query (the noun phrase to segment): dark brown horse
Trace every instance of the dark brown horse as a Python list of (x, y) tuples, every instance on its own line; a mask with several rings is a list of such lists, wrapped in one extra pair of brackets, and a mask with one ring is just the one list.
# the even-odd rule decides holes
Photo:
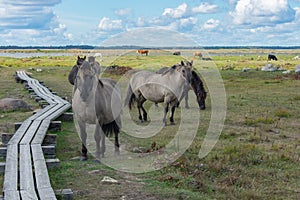
[(87, 56), (82, 57), (82, 59), (79, 55), (77, 58), (76, 65), (74, 65), (71, 71), (68, 76), (68, 80), (70, 83), (70, 84), (74, 85), (74, 81), (75, 81), (78, 70), (78, 67), (82, 65), (83, 61), (85, 61), (86, 57)]

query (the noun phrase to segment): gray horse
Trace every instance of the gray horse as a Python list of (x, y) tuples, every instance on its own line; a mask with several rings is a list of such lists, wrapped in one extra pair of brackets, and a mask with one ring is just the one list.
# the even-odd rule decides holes
[[(188, 101), (188, 94), (189, 90), (193, 90), (197, 98), (197, 102), (199, 106), (200, 109), (203, 110), (205, 109), (205, 102), (207, 94), (203, 86), (203, 82), (194, 70), (192, 70), (191, 77), (191, 82), (185, 86), (183, 95), (180, 97), (179, 102), (179, 104), (184, 97), (185, 99), (185, 108), (189, 108)], [(164, 67), (160, 69), (155, 73), (161, 74), (169, 70), (169, 67)], [(191, 68), (192, 68), (193, 62), (194, 61), (188, 62), (190, 61), (185, 61), (185, 64)], [(180, 67), (181, 66), (177, 64), (176, 67)]]
[[(178, 103), (178, 101), (183, 94), (185, 86), (190, 83), (191, 77), (191, 68), (182, 61), (179, 65), (175, 65), (163, 73), (159, 74), (147, 71), (140, 71), (136, 73), (131, 77), (130, 82), (128, 86), (127, 96), (125, 100), (125, 105), (128, 105), (130, 110), (132, 108), (132, 104), (136, 101), (139, 114), (139, 120), (143, 122), (143, 121), (147, 121), (147, 113), (142, 104), (147, 100), (157, 103), (164, 102), (164, 111), (163, 124), (167, 125), (166, 119), (166, 115), (168, 111), (170, 105), (171, 109), (170, 120), (171, 124), (175, 124), (173, 119), (176, 106)], [(142, 109), (143, 115), (142, 117), (141, 111)]]
[(100, 158), (104, 156), (105, 148), (105, 136), (114, 133), (115, 137), (115, 153), (119, 155), (119, 145), (118, 136), (121, 126), (121, 121), (120, 117), (121, 109), (121, 92), (115, 81), (111, 79), (100, 79), (98, 78), (100, 71), (98, 66), (94, 64), (93, 60), (91, 58), (91, 62), (85, 61), (78, 67), (78, 71), (75, 77), (74, 85), (75, 89), (72, 102), (72, 106), (75, 118), (79, 126), (82, 143), (82, 160), (87, 160), (87, 154), (86, 141), (87, 137), (86, 128), (86, 124), (95, 124), (96, 126), (94, 136), (96, 143), (96, 159), (100, 160)]

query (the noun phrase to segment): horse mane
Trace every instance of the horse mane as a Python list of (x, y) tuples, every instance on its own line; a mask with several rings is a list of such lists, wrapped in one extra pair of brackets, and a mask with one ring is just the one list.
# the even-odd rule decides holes
[(195, 90), (197, 88), (203, 90), (205, 93), (205, 91), (202, 80), (200, 78), (197, 73), (193, 70), (192, 69), (192, 73), (191, 84), (193, 89)]
[(168, 69), (161, 73), (161, 76), (163, 76), (169, 73), (173, 73), (177, 67), (180, 67), (178, 66), (180, 65), (176, 64), (170, 67), (168, 67)]

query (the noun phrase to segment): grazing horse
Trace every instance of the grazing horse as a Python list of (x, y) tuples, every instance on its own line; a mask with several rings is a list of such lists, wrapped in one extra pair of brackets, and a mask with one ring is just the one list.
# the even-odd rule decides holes
[(199, 56), (197, 57), (202, 58), (202, 56), (203, 56), (201, 52), (194, 52), (194, 57)]
[(177, 52), (173, 52), (173, 55), (181, 55), (181, 52), (179, 51), (175, 51)]
[[(203, 110), (205, 109), (205, 102), (207, 94), (203, 86), (203, 82), (202, 81), (198, 75), (194, 70), (192, 70), (191, 75), (191, 83), (188, 85), (186, 85), (184, 92), (182, 96), (179, 100), (179, 104), (184, 97), (185, 99), (185, 108), (189, 108), (188, 101), (188, 94), (189, 90), (193, 90), (197, 98), (197, 102), (199, 106), (200, 109)], [(160, 74), (163, 73), (168, 70), (168, 67), (164, 67), (157, 71), (156, 73)], [(186, 65), (191, 66), (192, 66), (193, 62), (194, 61), (188, 62), (187, 60)], [(180, 65), (176, 65), (177, 67)]]
[[(164, 111), (163, 124), (167, 125), (166, 119), (166, 115), (168, 111), (170, 105), (171, 109), (170, 120), (171, 124), (175, 124), (173, 119), (176, 106), (178, 102), (184, 91), (185, 85), (190, 83), (191, 75), (191, 69), (188, 68), (182, 60), (180, 66), (175, 65), (165, 72), (161, 74), (158, 74), (151, 72), (143, 70), (136, 73), (131, 77), (130, 82), (128, 86), (127, 96), (125, 100), (125, 105), (128, 105), (129, 109), (131, 109), (134, 102), (136, 102), (139, 114), (139, 120), (142, 122), (147, 120), (147, 113), (142, 104), (147, 100), (157, 103), (164, 102)], [(141, 109), (143, 113), (143, 118), (141, 113)]]
[[(119, 155), (119, 145), (118, 136), (121, 126), (121, 121), (120, 117), (121, 109), (121, 92), (115, 81), (111, 79), (99, 79), (98, 77), (100, 72), (98, 67), (94, 62), (83, 61), (81, 65), (78, 66), (78, 69), (74, 83), (75, 88), (72, 101), (72, 108), (74, 113), (74, 117), (78, 124), (82, 143), (82, 160), (87, 160), (87, 154), (86, 141), (87, 137), (86, 126), (88, 124), (95, 124), (96, 126), (94, 136), (96, 143), (96, 153), (95, 155), (97, 160), (104, 156), (105, 148), (105, 137), (114, 133), (115, 139), (115, 153)], [(94, 59), (88, 59), (91, 61)]]
[(136, 51), (138, 52), (137, 53), (142, 55), (145, 54), (146, 54), (147, 57), (149, 53), (149, 50), (145, 50), (141, 49)]
[(269, 54), (268, 57), (269, 62), (271, 60), (273, 60), (277, 61), (277, 57), (275, 55)]

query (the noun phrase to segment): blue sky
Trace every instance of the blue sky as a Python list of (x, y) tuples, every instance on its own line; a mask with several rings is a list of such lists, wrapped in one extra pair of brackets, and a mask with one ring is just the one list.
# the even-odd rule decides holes
[(33, 45), (76, 45), (80, 44), (91, 45), (101, 45), (103, 41), (124, 32), (151, 27), (178, 32), (195, 41), (201, 46), (242, 45), (252, 45), (263, 46), (276, 45), (291, 46), (300, 45), (300, 0), (185, 0), (158, 0), (144, 1), (130, 0), (126, 1), (122, 0), (109, 1), (99, 0), (10, 0), (0, 0), (0, 45), (18, 45), (22, 46)]

